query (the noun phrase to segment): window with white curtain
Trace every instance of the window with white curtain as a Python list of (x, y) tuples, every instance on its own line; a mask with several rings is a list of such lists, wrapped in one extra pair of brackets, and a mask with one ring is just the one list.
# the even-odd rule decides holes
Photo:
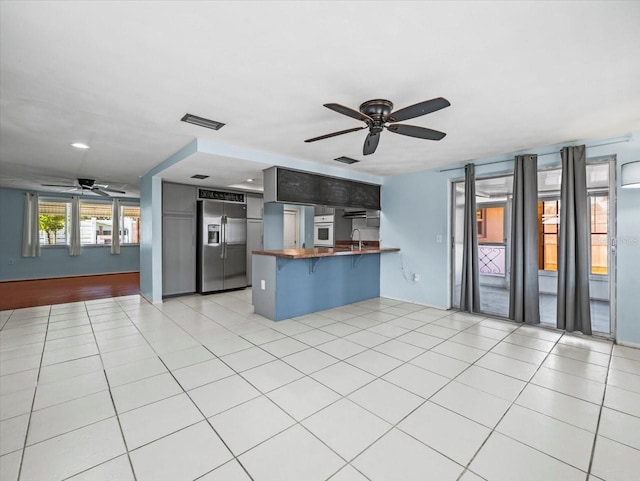
[(70, 201), (67, 199), (45, 199), (39, 200), (39, 234), (41, 246), (64, 245), (68, 245), (69, 241), (68, 235), (69, 231), (70, 213)]
[[(64, 246), (69, 245), (69, 239), (71, 216), (71, 206), (70, 199), (64, 198), (41, 198), (39, 202), (39, 234), (41, 246)], [(81, 245), (89, 245), (106, 246), (111, 245), (114, 230), (112, 224), (112, 205), (110, 201), (81, 200), (80, 209), (80, 223)], [(120, 227), (114, 232), (119, 232), (121, 244), (139, 244), (140, 238), (140, 207), (136, 204), (122, 204), (120, 210)]]
[(140, 209), (139, 205), (131, 205), (125, 204), (121, 206), (121, 212), (120, 216), (121, 224), (120, 228), (121, 238), (121, 244), (138, 244), (140, 241)]
[(80, 233), (82, 245), (110, 245), (112, 237), (112, 219), (111, 202), (93, 202), (81, 201), (80, 206)]

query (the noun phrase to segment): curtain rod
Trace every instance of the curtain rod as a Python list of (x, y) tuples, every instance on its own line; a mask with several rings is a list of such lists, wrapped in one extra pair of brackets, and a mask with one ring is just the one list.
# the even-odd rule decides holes
[[(586, 147), (587, 149), (592, 148), (609, 145), (627, 142), (631, 139), (622, 139), (624, 140), (619, 140), (606, 143), (598, 144)], [(502, 160), (489, 162), (481, 164), (475, 164), (476, 168), (489, 165), (513, 161), (515, 159), (508, 159), (506, 160)], [(463, 169), (466, 167), (464, 166), (459, 167), (444, 169), (439, 171), (440, 173)], [(550, 155), (555, 155), (561, 152), (547, 152), (549, 153), (537, 154), (538, 158), (539, 157)], [(528, 154), (531, 155), (537, 155), (535, 154)]]

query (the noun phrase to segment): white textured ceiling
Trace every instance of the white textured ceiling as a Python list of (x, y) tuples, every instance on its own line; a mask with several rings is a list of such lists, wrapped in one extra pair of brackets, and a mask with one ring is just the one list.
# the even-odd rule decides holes
[[(0, 10), (0, 186), (33, 188), (43, 181), (91, 177), (135, 190), (140, 176), (197, 137), (321, 164), (337, 165), (332, 159), (345, 155), (362, 161), (345, 169), (382, 176), (420, 170), (570, 141), (615, 136), (640, 129), (640, 2), (201, 2), (62, 2), (1, 1)], [(361, 156), (365, 131), (308, 144), (303, 139), (357, 126), (361, 123), (322, 107), (323, 103), (336, 102), (356, 109), (365, 99), (389, 98), (398, 108), (439, 96), (447, 97), (452, 107), (408, 122), (449, 133), (440, 143), (383, 132), (376, 154)], [(253, 162), (239, 163), (232, 168), (223, 156), (204, 160), (194, 155), (171, 169), (172, 180), (185, 180), (194, 173), (211, 174), (211, 184), (228, 185), (244, 181), (266, 166)], [(224, 122), (228, 125), (216, 132), (178, 121), (186, 112)], [(68, 145), (83, 140), (92, 148), (81, 152)]]

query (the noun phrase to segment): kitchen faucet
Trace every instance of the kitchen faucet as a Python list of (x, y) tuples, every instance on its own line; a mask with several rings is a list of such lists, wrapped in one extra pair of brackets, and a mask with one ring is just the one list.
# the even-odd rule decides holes
[(358, 249), (361, 250), (362, 250), (362, 244), (361, 233), (359, 229), (358, 228), (354, 228), (352, 232), (350, 237), (353, 242), (353, 238), (356, 231), (358, 232)]

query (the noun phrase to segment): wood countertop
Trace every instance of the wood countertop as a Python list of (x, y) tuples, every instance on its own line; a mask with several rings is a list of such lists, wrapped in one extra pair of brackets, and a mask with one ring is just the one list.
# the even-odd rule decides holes
[(304, 249), (261, 250), (253, 250), (252, 254), (272, 256), (290, 259), (299, 259), (350, 255), (377, 254), (391, 252), (399, 252), (400, 248), (387, 248), (376, 246), (364, 247), (360, 250), (356, 248), (346, 247), (338, 247), (334, 248), (324, 247), (320, 247)]

